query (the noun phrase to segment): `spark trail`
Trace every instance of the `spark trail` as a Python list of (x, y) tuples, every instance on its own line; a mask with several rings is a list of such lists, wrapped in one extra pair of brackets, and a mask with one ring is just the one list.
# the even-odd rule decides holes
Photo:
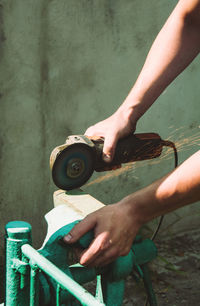
[[(199, 131), (194, 134), (195, 135), (186, 136), (187, 132), (186, 130), (185, 132), (185, 127), (181, 127), (179, 128), (174, 130), (172, 134), (169, 136), (168, 140), (176, 139), (175, 144), (178, 152), (190, 150), (192, 146), (200, 146), (200, 133)], [(134, 162), (123, 165), (121, 168), (107, 172), (106, 173), (101, 175), (97, 178), (91, 181), (87, 184), (84, 186), (86, 187), (106, 181), (123, 174), (126, 173), (132, 173), (135, 167), (136, 162)], [(149, 162), (151, 165), (160, 163), (164, 160), (169, 160), (171, 159), (173, 155), (173, 151), (170, 147), (166, 147), (163, 151), (160, 157)], [(146, 163), (142, 163), (141, 161), (137, 163), (137, 168), (140, 167), (144, 167)], [(178, 134), (178, 138), (177, 139), (177, 134)]]

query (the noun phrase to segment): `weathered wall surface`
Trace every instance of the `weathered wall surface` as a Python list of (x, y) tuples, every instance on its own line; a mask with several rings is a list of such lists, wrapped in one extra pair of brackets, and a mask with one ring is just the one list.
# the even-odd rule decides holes
[[(42, 216), (53, 207), (52, 193), (56, 189), (51, 180), (49, 168), (49, 156), (52, 149), (59, 144), (63, 143), (67, 135), (84, 132), (87, 127), (111, 114), (123, 101), (135, 80), (140, 70), (151, 43), (177, 1), (117, 0), (28, 0), (8, 1), (0, 0), (0, 7), (0, 128), (0, 203), (1, 207), (0, 224), (1, 237), (7, 221), (18, 219), (28, 221), (32, 224), (36, 245), (40, 245), (45, 233), (45, 224)], [(199, 91), (200, 67), (198, 57), (192, 64), (163, 94), (138, 124), (137, 132), (156, 131), (162, 136), (178, 143), (180, 162), (197, 150), (199, 145)], [(173, 155), (165, 151), (159, 160), (136, 164), (112, 174), (104, 174), (94, 175), (85, 189), (105, 203), (112, 203), (131, 192), (146, 185), (173, 168)], [(176, 224), (167, 228), (173, 231), (182, 229), (187, 230), (192, 226), (199, 226), (199, 209), (196, 204), (169, 215), (166, 222)], [(1, 248), (4, 242), (1, 238)]]

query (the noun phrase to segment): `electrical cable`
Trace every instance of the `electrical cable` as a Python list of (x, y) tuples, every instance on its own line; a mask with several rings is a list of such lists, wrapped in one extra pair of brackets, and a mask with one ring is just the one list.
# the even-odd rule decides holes
[[(173, 149), (174, 153), (174, 160), (175, 164), (174, 165), (174, 169), (177, 168), (178, 164), (178, 156), (176, 147), (174, 143), (170, 141), (164, 141), (163, 139), (162, 144), (163, 142), (163, 146), (170, 147)], [(158, 233), (163, 222), (164, 216), (165, 215), (162, 215), (159, 220), (159, 222), (156, 229), (155, 230), (151, 238), (151, 239), (153, 242), (156, 237)], [(149, 300), (147, 296), (145, 303), (145, 306), (147, 306), (149, 302)]]
[[(174, 169), (177, 168), (178, 164), (178, 156), (176, 147), (174, 143), (170, 141), (164, 141), (163, 139), (162, 143), (163, 141), (163, 146), (170, 147), (173, 149), (174, 153), (174, 160), (175, 162)], [(151, 238), (152, 242), (156, 237), (159, 231), (163, 221), (164, 217), (164, 216), (165, 215), (161, 216), (157, 227), (152, 236)]]

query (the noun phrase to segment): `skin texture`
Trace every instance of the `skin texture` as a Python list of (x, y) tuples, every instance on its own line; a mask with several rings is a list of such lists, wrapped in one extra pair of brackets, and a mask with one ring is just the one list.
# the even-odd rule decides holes
[[(118, 257), (128, 254), (133, 241), (140, 227), (147, 222), (159, 216), (196, 201), (200, 200), (200, 151), (198, 151), (175, 170), (166, 176), (143, 189), (132, 194), (126, 197), (119, 202), (105, 207), (89, 215), (82, 221), (74, 227), (70, 233), (63, 238), (66, 243), (73, 243), (89, 230), (93, 229), (95, 238), (88, 249), (79, 254), (80, 263), (84, 265), (93, 266), (98, 266), (105, 265), (112, 261)], [(163, 27), (154, 42), (151, 48), (141, 71), (136, 82), (124, 102), (116, 112), (110, 117), (89, 128), (85, 134), (89, 136), (101, 136), (105, 138), (104, 151), (104, 158), (108, 163), (113, 157), (118, 139), (123, 137), (134, 131), (138, 120), (154, 102), (168, 85), (190, 64), (200, 51), (200, 0), (180, 0)]]
[(127, 255), (129, 251), (136, 234), (140, 227), (147, 222), (159, 216), (196, 201), (200, 200), (200, 150), (188, 159), (174, 171), (145, 188), (126, 197), (116, 204), (109, 205), (89, 215), (81, 222), (74, 227), (70, 233), (71, 237), (70, 243), (74, 242), (91, 229), (94, 229), (94, 234), (95, 238), (87, 250), (79, 254), (80, 258), (80, 263), (84, 265), (95, 266), (105, 265), (119, 256)]
[(172, 81), (189, 65), (199, 52), (200, 48), (200, 0), (181, 0), (177, 5), (158, 35), (151, 48), (141, 71), (136, 82), (124, 102), (116, 112), (110, 117), (88, 128), (85, 134), (89, 136), (101, 136), (105, 138), (104, 149), (104, 154), (108, 157), (104, 160), (109, 162), (109, 157), (112, 159), (118, 139), (121, 138), (134, 131), (138, 120), (154, 102)]

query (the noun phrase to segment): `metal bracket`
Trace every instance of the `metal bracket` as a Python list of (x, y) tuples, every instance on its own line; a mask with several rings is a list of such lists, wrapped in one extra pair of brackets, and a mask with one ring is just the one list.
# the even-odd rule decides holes
[(29, 264), (20, 260), (16, 258), (13, 259), (12, 269), (13, 269), (23, 275), (27, 275), (29, 272), (30, 271)]

